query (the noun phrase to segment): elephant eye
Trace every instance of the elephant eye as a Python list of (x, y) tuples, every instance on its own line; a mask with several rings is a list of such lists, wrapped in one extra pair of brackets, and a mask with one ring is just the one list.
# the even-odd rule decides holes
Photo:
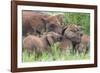
[(79, 27), (78, 29), (77, 27), (77, 31), (80, 31)]
[(76, 30), (71, 30), (72, 32), (76, 32)]

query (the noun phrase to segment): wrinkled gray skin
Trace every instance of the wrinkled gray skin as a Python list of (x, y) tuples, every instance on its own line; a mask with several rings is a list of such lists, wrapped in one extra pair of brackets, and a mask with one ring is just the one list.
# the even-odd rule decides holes
[(62, 19), (61, 15), (57, 14), (59, 15), (50, 15), (46, 13), (39, 12), (27, 11), (23, 11), (22, 14), (22, 35), (25, 36), (26, 36), (30, 34), (36, 35), (40, 35), (44, 33), (44, 32), (48, 32), (53, 31), (57, 33), (61, 33), (62, 29), (61, 26), (62, 20), (60, 19)]
[(65, 53), (70, 52), (73, 47), (72, 42), (72, 41), (68, 39), (64, 36), (63, 36), (61, 40), (62, 41), (60, 41), (58, 46), (60, 50), (62, 53), (62, 54)]
[(62, 15), (58, 14), (58, 15), (51, 16), (49, 17), (45, 20), (46, 22), (46, 31), (48, 32), (52, 31), (60, 34), (62, 33), (62, 22), (63, 24), (62, 19), (63, 19)]
[(81, 35), (79, 31), (75, 32), (74, 32), (67, 30), (66, 29), (65, 33), (64, 37), (65, 36), (69, 39), (74, 43), (76, 43), (76, 44), (81, 42)]
[(71, 40), (73, 43), (77, 44), (81, 42), (81, 38), (83, 33), (82, 32), (80, 28), (81, 27), (79, 27), (76, 25), (67, 25), (67, 27), (65, 29), (64, 27), (63, 34), (66, 38)]
[[(73, 48), (75, 48), (77, 44), (79, 44), (81, 41), (82, 34), (83, 34), (80, 27), (76, 25), (69, 25), (65, 26), (65, 28), (63, 30), (62, 35), (67, 39), (71, 40), (73, 45)], [(76, 49), (73, 49), (74, 52)]]
[(61, 25), (57, 25), (54, 23), (47, 23), (46, 27), (47, 31), (48, 32), (53, 31), (57, 33), (61, 34), (62, 30), (62, 29)]
[(48, 47), (52, 45), (50, 44), (52, 44), (60, 40), (62, 36), (54, 32), (48, 32), (47, 34), (42, 36), (43, 37), (39, 37), (32, 35), (30, 35), (24, 38), (23, 41), (23, 48), (26, 49), (27, 49), (28, 53), (30, 53), (34, 51), (34, 52), (38, 53), (42, 53), (46, 51), (47, 49), (48, 51)]
[(22, 14), (22, 32), (23, 34), (21, 35), (26, 36), (28, 34), (40, 35), (41, 34), (46, 31), (45, 26), (46, 24), (44, 20), (43, 19), (49, 16), (49, 15), (39, 12), (25, 11), (23, 11)]

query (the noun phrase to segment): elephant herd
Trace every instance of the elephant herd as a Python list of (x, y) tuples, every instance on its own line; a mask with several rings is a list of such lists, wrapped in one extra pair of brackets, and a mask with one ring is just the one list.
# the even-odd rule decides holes
[(30, 53), (34, 51), (37, 53), (42, 53), (46, 51), (49, 51), (50, 53), (50, 46), (55, 43), (57, 42), (59, 43), (58, 45), (58, 49), (61, 50), (61, 53), (64, 52), (69, 49), (72, 48), (73, 53), (84, 53), (86, 54), (89, 50), (90, 41), (90, 37), (82, 32), (81, 26), (79, 26), (75, 24), (67, 24), (65, 25), (64, 21), (63, 23), (64, 15), (65, 14), (56, 14), (52, 15), (47, 13), (39, 12), (27, 11), (23, 11), (22, 14), (22, 38), (23, 36), (22, 42), (23, 46), (22, 48), (26, 49), (28, 53)]

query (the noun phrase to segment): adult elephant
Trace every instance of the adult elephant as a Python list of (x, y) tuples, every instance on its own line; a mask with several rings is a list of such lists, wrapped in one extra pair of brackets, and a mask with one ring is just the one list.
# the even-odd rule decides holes
[(62, 21), (58, 20), (62, 18), (61, 15), (57, 14), (55, 15), (51, 15), (47, 13), (43, 12), (40, 12), (36, 11), (38, 12), (28, 11), (22, 11), (22, 35), (25, 36), (28, 34), (40, 35), (44, 33), (44, 32), (48, 32), (53, 31), (59, 33), (63, 32), (62, 31), (61, 22)]

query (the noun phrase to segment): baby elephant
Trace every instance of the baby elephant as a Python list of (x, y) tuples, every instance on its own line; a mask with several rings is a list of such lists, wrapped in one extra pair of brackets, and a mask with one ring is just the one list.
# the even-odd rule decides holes
[(80, 43), (81, 42), (82, 32), (80, 26), (73, 24), (72, 24), (65, 26), (63, 29), (62, 34), (65, 38), (70, 40), (72, 43), (73, 49), (73, 53), (76, 53), (76, 48), (75, 50), (76, 45)]
[(77, 45), (76, 44), (76, 48), (78, 53), (82, 53), (87, 54), (85, 53), (89, 52), (90, 44), (90, 36), (89, 36), (85, 34), (83, 34), (83, 36), (81, 38), (81, 43)]
[(70, 24), (70, 25), (65, 26), (62, 32), (62, 36), (63, 35), (68, 39), (70, 39), (73, 43), (74, 44), (80, 43), (81, 41), (82, 32), (80, 26), (78, 26), (74, 24)]
[(40, 37), (40, 38), (36, 36), (32, 35), (26, 36), (28, 37), (24, 38), (23, 43), (23, 48), (27, 49), (28, 53), (30, 53), (34, 51), (37, 53), (42, 53), (47, 50), (48, 50), (48, 47), (52, 45), (51, 44), (56, 42), (60, 40), (62, 36), (54, 32), (48, 32), (47, 34)]
[(58, 46), (61, 52), (63, 53), (70, 52), (73, 47), (72, 42), (72, 41), (63, 36)]

